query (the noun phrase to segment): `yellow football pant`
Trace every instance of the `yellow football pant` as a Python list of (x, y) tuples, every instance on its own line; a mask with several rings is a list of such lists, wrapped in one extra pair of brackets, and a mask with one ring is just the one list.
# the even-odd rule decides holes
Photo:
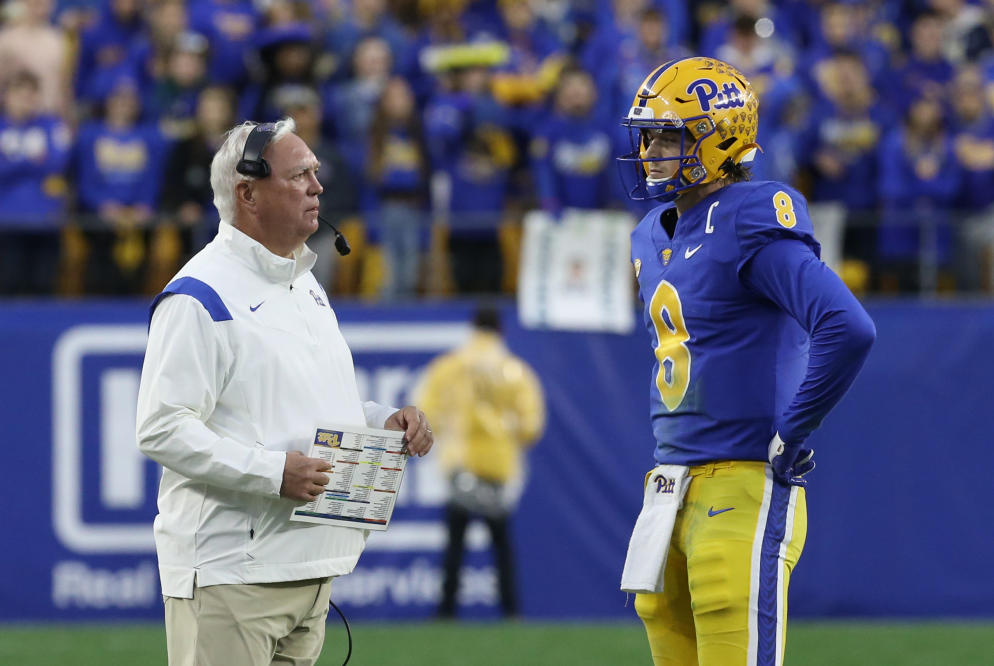
[(756, 461), (725, 461), (692, 467), (685, 501), (677, 516), (667, 559), (662, 594), (636, 594), (635, 609), (645, 625), (655, 666), (778, 666), (782, 664), (786, 633), (786, 613), (789, 576), (803, 549), (807, 526), (805, 489), (784, 486), (774, 481), (769, 465)]

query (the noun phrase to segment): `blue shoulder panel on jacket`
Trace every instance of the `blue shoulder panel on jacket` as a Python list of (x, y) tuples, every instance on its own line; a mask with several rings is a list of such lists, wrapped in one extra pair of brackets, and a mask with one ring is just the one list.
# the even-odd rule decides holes
[(162, 299), (171, 294), (183, 294), (191, 296), (200, 302), (211, 316), (212, 320), (216, 322), (232, 320), (230, 312), (214, 289), (207, 284), (195, 278), (189, 277), (182, 277), (171, 282), (155, 297), (150, 306), (148, 316), (150, 325), (153, 313)]

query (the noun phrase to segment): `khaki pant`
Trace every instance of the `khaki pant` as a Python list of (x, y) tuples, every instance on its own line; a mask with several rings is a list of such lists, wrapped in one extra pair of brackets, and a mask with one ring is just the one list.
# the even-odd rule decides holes
[(272, 664), (292, 664), (296, 666), (311, 666), (318, 660), (323, 644), (329, 603), (331, 578), (279, 583), (219, 585), (195, 588), (193, 599), (165, 597), (165, 618), (169, 666), (268, 666)]

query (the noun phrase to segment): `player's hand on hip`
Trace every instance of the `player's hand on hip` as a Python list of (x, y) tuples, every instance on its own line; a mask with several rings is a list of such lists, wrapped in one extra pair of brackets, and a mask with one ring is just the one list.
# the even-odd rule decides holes
[(411, 455), (423, 456), (431, 449), (434, 442), (433, 432), (424, 413), (416, 407), (408, 405), (397, 411), (387, 419), (384, 427), (387, 429), (404, 431), (407, 450)]
[(769, 445), (768, 454), (775, 478), (782, 483), (788, 485), (806, 486), (808, 482), (802, 478), (815, 468), (812, 449), (786, 443), (780, 438), (779, 433), (776, 433)]
[(310, 502), (321, 495), (330, 480), (329, 476), (323, 472), (331, 471), (331, 465), (326, 461), (316, 458), (311, 458), (298, 451), (287, 452), (283, 475), (283, 479), (280, 491), (280, 496), (304, 502)]

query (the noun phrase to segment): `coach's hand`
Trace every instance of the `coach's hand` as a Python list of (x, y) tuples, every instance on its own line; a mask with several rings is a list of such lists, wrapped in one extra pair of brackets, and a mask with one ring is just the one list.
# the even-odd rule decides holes
[(808, 482), (802, 478), (816, 467), (813, 458), (814, 450), (784, 443), (777, 432), (769, 445), (768, 456), (776, 479), (780, 482), (787, 485), (806, 486)]
[(406, 406), (390, 416), (386, 421), (384, 427), (386, 429), (404, 431), (407, 450), (411, 455), (424, 456), (432, 447), (434, 440), (433, 433), (424, 412), (413, 406)]
[(290, 499), (306, 502), (311, 502), (321, 494), (331, 478), (325, 472), (331, 470), (331, 465), (326, 461), (316, 458), (311, 458), (298, 451), (287, 452), (283, 475), (283, 479), (280, 491), (281, 496)]

